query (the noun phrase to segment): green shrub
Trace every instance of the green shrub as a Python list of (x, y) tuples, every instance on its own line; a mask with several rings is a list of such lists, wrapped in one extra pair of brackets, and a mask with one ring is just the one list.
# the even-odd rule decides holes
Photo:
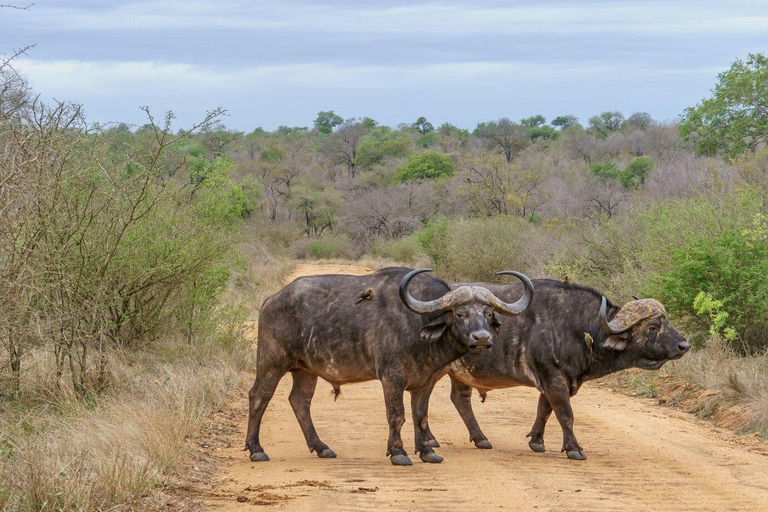
[(516, 270), (529, 273), (533, 262), (534, 250), (530, 243), (535, 228), (528, 222), (517, 217), (505, 216), (480, 219), (460, 219), (429, 224), (425, 229), (414, 234), (431, 260), (437, 273), (443, 278), (456, 281), (496, 281), (495, 272), (502, 270)]
[(765, 306), (768, 302), (768, 245), (763, 236), (756, 236), (757, 230), (753, 229), (739, 230), (731, 229), (717, 236), (705, 236), (680, 248), (672, 249), (671, 265), (666, 269), (658, 269), (659, 273), (652, 276), (647, 289), (667, 305), (668, 309), (689, 319), (687, 327), (701, 338), (710, 332), (710, 308), (705, 308), (699, 295), (702, 291), (721, 305), (719, 312), (725, 314), (729, 325), (737, 332), (746, 350), (761, 348), (768, 344), (768, 311)]
[(592, 164), (590, 168), (592, 173), (596, 176), (602, 180), (615, 179), (619, 179), (620, 172), (615, 162), (607, 162), (605, 163), (596, 163)]
[(322, 237), (313, 239), (305, 238), (298, 241), (292, 245), (292, 254), (295, 258), (302, 259), (344, 259), (354, 257), (352, 247), (348, 237), (341, 235), (327, 235)]
[[(250, 204), (244, 189), (228, 177), (233, 163), (224, 157), (194, 168), (192, 188), (167, 178), (175, 173), (167, 167), (185, 149), (174, 145), (179, 139), (170, 132), (171, 115), (151, 136), (137, 136), (126, 154), (124, 147), (117, 153), (103, 133), (92, 132), (80, 124), (78, 109), (45, 110), (45, 122), (23, 122), (14, 130), (0, 129), (0, 145), (18, 145), (21, 152), (32, 142), (55, 140), (38, 158), (26, 161), (28, 181), (13, 190), (17, 208), (6, 209), (0, 225), (0, 331), (13, 334), (0, 337), (0, 341), (8, 350), (12, 372), (11, 393), (18, 396), (24, 367), (20, 363), (22, 351), (44, 345), (53, 355), (51, 372), (57, 376), (57, 389), (63, 389), (69, 379), (74, 393), (84, 399), (103, 393), (109, 384), (110, 372), (103, 354), (112, 349), (124, 351), (142, 349), (166, 333), (184, 332), (191, 342), (196, 332), (215, 330), (221, 295), (229, 277), (227, 269), (236, 231)], [(45, 144), (35, 142), (35, 152)], [(62, 133), (60, 126), (71, 126)], [(18, 140), (16, 134), (27, 134)]]
[(429, 221), (423, 230), (417, 231), (413, 235), (423, 250), (433, 263), (434, 267), (440, 267), (443, 265), (447, 251), (448, 235), (448, 219), (438, 219)]
[(653, 170), (655, 166), (653, 159), (647, 156), (642, 156), (634, 158), (630, 161), (624, 170), (620, 170), (615, 162), (595, 163), (590, 168), (592, 173), (602, 180), (616, 180), (620, 182), (625, 189), (638, 188), (644, 185), (649, 174)]
[(417, 238), (413, 236), (409, 236), (393, 241), (379, 242), (375, 243), (371, 249), (371, 254), (376, 257), (381, 257), (390, 259), (398, 263), (410, 266), (414, 266), (419, 260), (425, 256), (425, 253)]
[(401, 169), (397, 175), (397, 179), (402, 182), (414, 179), (435, 179), (445, 177), (452, 175), (455, 171), (456, 166), (451, 157), (445, 154), (430, 150), (426, 150), (411, 155), (406, 163)]
[(637, 188), (644, 185), (648, 176), (655, 166), (653, 159), (647, 156), (639, 156), (630, 161), (625, 170), (621, 172), (619, 178), (622, 184), (626, 188)]
[(379, 163), (387, 157), (405, 157), (412, 149), (413, 144), (409, 135), (403, 132), (393, 130), (387, 127), (379, 127), (371, 133), (361, 137), (356, 153), (355, 163), (359, 165), (368, 166)]
[(675, 322), (697, 343), (703, 342), (709, 334), (712, 318), (705, 312), (698, 312), (695, 302), (700, 292), (708, 293), (713, 300), (722, 302), (722, 311), (728, 314), (728, 325), (738, 333), (739, 351), (765, 348), (768, 344), (768, 315), (764, 306), (768, 300), (768, 230), (760, 194), (750, 190), (725, 192), (717, 185), (711, 196), (682, 199), (665, 203), (655, 202), (652, 208), (639, 203), (621, 216), (606, 220), (595, 227), (584, 225), (577, 229), (575, 238), (546, 267), (551, 275), (569, 274), (572, 280), (591, 285), (605, 293), (616, 302), (629, 300), (633, 293), (662, 300)]

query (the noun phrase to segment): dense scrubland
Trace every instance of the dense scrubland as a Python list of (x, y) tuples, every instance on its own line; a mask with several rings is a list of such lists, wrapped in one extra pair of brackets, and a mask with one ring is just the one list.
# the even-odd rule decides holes
[(295, 259), (368, 259), (378, 264), (428, 265), (449, 280), (494, 280), (496, 270), (507, 269), (595, 286), (616, 303), (635, 295), (658, 298), (698, 349), (659, 372), (715, 392), (696, 412), (706, 415), (737, 405), (747, 412), (737, 428), (768, 434), (768, 149), (768, 61), (755, 54), (718, 76), (711, 96), (671, 121), (656, 120), (646, 113), (603, 112), (583, 121), (565, 113), (549, 122), (542, 116), (487, 121), (470, 130), (446, 123), (436, 126), (423, 117), (392, 128), (367, 117), (344, 119), (331, 111), (320, 112), (311, 126), (240, 132), (226, 129), (224, 112), (212, 111), (196, 126), (178, 130), (171, 114), (157, 120), (149, 110), (145, 126), (88, 124), (79, 105), (42, 102), (7, 62), (0, 67), (0, 495), (2, 510), (145, 508), (184, 477), (195, 456), (185, 443), (253, 367), (252, 341), (242, 333), (245, 320), (256, 320), (261, 300), (279, 287)]

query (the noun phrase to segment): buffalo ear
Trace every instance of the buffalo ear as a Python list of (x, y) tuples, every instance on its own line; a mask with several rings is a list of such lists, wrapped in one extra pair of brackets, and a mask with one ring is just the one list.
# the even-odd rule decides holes
[(492, 317), (490, 322), (490, 326), (494, 332), (494, 334), (498, 335), (501, 324), (497, 317), (495, 312), (491, 315)]
[(445, 313), (438, 318), (420, 329), (419, 337), (421, 342), (433, 342), (439, 340), (444, 333), (450, 321), (448, 317), (451, 313)]
[(617, 351), (621, 351), (626, 349), (629, 343), (629, 336), (625, 333), (618, 335), (612, 335), (607, 338), (602, 344), (606, 347)]

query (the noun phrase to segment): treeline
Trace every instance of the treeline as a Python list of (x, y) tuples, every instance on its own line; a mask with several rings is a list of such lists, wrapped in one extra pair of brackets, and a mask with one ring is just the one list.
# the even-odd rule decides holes
[[(408, 264), (428, 263), (449, 280), (491, 280), (497, 268), (516, 268), (540, 277), (567, 278), (600, 287), (620, 302), (638, 294), (660, 298), (698, 344), (715, 333), (740, 352), (761, 351), (768, 345), (768, 318), (762, 305), (768, 297), (768, 263), (765, 240), (766, 156), (759, 109), (745, 110), (747, 118), (729, 121), (741, 135), (714, 135), (703, 111), (730, 106), (705, 102), (686, 111), (677, 122), (662, 122), (641, 111), (628, 116), (611, 110), (590, 117), (585, 124), (570, 114), (547, 121), (541, 114), (515, 121), (505, 117), (479, 124), (472, 132), (447, 123), (436, 127), (425, 117), (392, 128), (367, 117), (344, 119), (331, 111), (319, 112), (311, 128), (282, 126), (273, 131), (236, 132), (222, 126), (206, 127), (178, 149), (188, 168), (177, 177), (193, 185), (224, 168), (241, 187), (244, 219), (268, 251), (298, 258), (357, 258), (366, 254)], [(739, 73), (766, 74), (765, 59), (753, 55), (747, 65), (738, 60), (734, 67)], [(143, 137), (151, 126), (132, 132), (124, 125), (107, 131), (114, 139)], [(719, 77), (727, 82), (730, 71)]]

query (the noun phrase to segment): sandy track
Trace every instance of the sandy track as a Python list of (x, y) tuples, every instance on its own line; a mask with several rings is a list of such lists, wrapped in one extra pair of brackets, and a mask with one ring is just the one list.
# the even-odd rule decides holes
[[(345, 386), (338, 401), (334, 403), (329, 385), (320, 381), (311, 412), (321, 439), (339, 454), (336, 460), (321, 460), (309, 452), (289, 404), (290, 378), (284, 377), (263, 419), (262, 443), (272, 460), (267, 463), (251, 463), (242, 448), (247, 422), (247, 389), (240, 389), (227, 410), (215, 416), (210, 443), (218, 462), (218, 480), (203, 495), (213, 511), (246, 511), (260, 505), (288, 510), (407, 510), (464, 509), (483, 510), (505, 508), (551, 510), (768, 510), (768, 459), (764, 445), (716, 429), (690, 415), (657, 406), (653, 400), (626, 397), (588, 383), (573, 400), (577, 437), (589, 456), (586, 462), (570, 461), (560, 454), (561, 432), (553, 416), (544, 440), (549, 451), (540, 455), (529, 450), (525, 437), (535, 417), (537, 392), (523, 388), (493, 391), (485, 404), (473, 400), (478, 420), (495, 448), (489, 451), (475, 448), (449, 398), (449, 379), (439, 382), (430, 404), (430, 425), (443, 446), (436, 451), (446, 459), (441, 465), (422, 464), (415, 455), (413, 467), (393, 467), (385, 456), (387, 435), (383, 396), (379, 382)], [(365, 273), (370, 269), (349, 265), (300, 265), (292, 276), (325, 273)], [(412, 424), (408, 420), (403, 428), (405, 446), (413, 446)]]

